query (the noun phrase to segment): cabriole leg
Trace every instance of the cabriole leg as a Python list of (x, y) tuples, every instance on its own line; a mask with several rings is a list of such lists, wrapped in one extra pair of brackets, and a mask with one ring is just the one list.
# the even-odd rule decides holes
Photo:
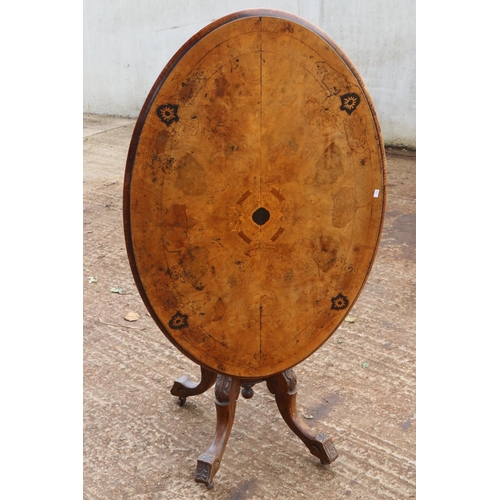
[(225, 375), (218, 375), (215, 388), (217, 420), (215, 435), (211, 444), (207, 451), (199, 456), (197, 466), (195, 481), (201, 483), (206, 484), (208, 488), (213, 487), (213, 479), (219, 468), (222, 458), (232, 427), (234, 420), (236, 405), (236, 401), (239, 395), (241, 382), (240, 379), (232, 378)]
[(182, 406), (186, 403), (186, 398), (190, 396), (200, 395), (212, 387), (216, 381), (217, 374), (214, 372), (201, 367), (201, 379), (199, 384), (192, 380), (186, 375), (182, 376), (175, 381), (170, 391), (172, 395), (179, 397), (179, 405)]
[(305, 444), (313, 455), (319, 458), (322, 463), (331, 463), (339, 456), (334, 446), (332, 439), (323, 434), (315, 435), (301, 417), (298, 413), (296, 405), (297, 383), (296, 376), (291, 368), (266, 380), (268, 388), (275, 397), (279, 410), (283, 418), (290, 428)]

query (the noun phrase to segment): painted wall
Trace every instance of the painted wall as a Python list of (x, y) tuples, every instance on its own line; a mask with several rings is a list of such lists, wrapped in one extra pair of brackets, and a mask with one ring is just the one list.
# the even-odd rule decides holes
[(416, 53), (415, 0), (278, 0), (267, 2), (236, 0), (232, 1), (184, 0), (180, 2), (171, 0), (84, 0), (84, 112), (137, 117), (149, 91), (162, 69), (178, 49), (193, 35), (213, 20), (239, 10), (262, 7), (287, 11), (306, 19), (325, 31), (343, 50), (359, 72), (373, 100), (386, 144), (416, 148)]

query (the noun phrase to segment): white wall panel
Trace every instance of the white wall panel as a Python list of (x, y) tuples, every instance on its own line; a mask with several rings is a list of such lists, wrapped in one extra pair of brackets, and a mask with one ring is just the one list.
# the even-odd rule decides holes
[(213, 20), (239, 10), (262, 7), (287, 11), (305, 18), (323, 30), (341, 47), (360, 73), (374, 102), (386, 144), (415, 147), (415, 84), (416, 78), (415, 57), (415, 0), (344, 0), (335, 2), (326, 0), (286, 0), (267, 2), (236, 0), (232, 1), (182, 0), (84, 0), (84, 112), (136, 117), (152, 85), (163, 68), (176, 51), (193, 35)]

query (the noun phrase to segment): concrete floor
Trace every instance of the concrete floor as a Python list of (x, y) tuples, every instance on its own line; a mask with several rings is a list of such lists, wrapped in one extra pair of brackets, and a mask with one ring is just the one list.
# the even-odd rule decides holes
[[(188, 400), (182, 408), (169, 393), (173, 380), (186, 373), (197, 379), (200, 369), (172, 346), (150, 318), (137, 292), (128, 264), (122, 226), (122, 190), (127, 151), (135, 120), (89, 115), (84, 117), (84, 484), (84, 499), (180, 499), (303, 499), (316, 500), (335, 499), (396, 500), (416, 497), (415, 432), (415, 155), (409, 152), (388, 150), (388, 192), (385, 225), (379, 252), (367, 284), (350, 314), (357, 321), (343, 324), (321, 349), (294, 369), (298, 377), (298, 408), (312, 428), (332, 435), (340, 457), (331, 465), (322, 465), (284, 423), (265, 384), (256, 385), (253, 399), (239, 399), (232, 433), (213, 490), (193, 481), (197, 457), (209, 447), (215, 427), (214, 390)], [(123, 317), (130, 311), (140, 314), (138, 321), (128, 322)]]

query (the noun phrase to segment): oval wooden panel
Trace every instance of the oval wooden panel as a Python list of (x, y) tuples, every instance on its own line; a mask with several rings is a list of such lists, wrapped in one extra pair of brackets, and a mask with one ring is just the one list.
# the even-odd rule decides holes
[(212, 23), (185, 44), (162, 72), (145, 103), (132, 138), (127, 165), (124, 192), (124, 216), (128, 255), (134, 276), (144, 302), (162, 331), (182, 352), (200, 365), (235, 377), (261, 378), (286, 370), (305, 359), (332, 335), (356, 300), (366, 280), (376, 254), (383, 221), (385, 192), (385, 160), (380, 132), (373, 106), (358, 74), (341, 50), (323, 33), (302, 19), (279, 11), (255, 10), (240, 12)]

